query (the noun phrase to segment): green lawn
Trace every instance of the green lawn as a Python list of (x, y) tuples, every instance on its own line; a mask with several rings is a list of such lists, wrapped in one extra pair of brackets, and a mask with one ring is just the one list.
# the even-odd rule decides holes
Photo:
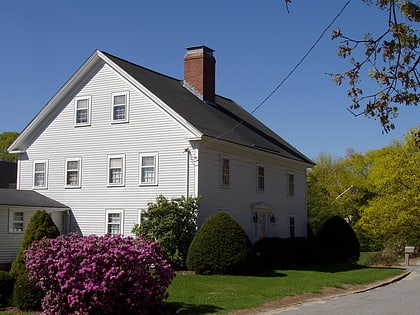
[[(169, 288), (170, 297), (165, 303), (169, 310), (182, 315), (191, 314), (196, 315), (213, 314), (221, 314), (243, 309), (255, 307), (271, 301), (275, 301), (288, 296), (306, 293), (319, 293), (322, 288), (329, 287), (340, 288), (347, 284), (365, 284), (385, 279), (401, 274), (405, 270), (389, 268), (370, 268), (356, 265), (348, 267), (338, 266), (314, 268), (310, 270), (281, 270), (258, 276), (207, 276), (188, 274), (177, 274)], [(31, 315), (36, 313), (22, 312), (18, 313), (0, 312), (1, 315)]]
[(317, 270), (281, 270), (268, 275), (256, 276), (207, 276), (178, 274), (173, 281), (169, 289), (170, 296), (166, 303), (169, 308), (179, 314), (197, 314), (226, 313), (236, 310), (245, 309), (258, 306), (268, 302), (278, 300), (284, 297), (294, 295), (306, 293), (318, 293), (323, 287), (332, 287), (339, 288), (346, 284), (365, 284), (395, 276), (403, 272), (402, 270), (389, 268), (369, 268), (360, 266), (355, 268), (347, 268), (327, 267)]

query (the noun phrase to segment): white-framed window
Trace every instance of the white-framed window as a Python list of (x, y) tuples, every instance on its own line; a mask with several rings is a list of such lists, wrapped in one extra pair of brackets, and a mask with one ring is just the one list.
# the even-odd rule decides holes
[(75, 115), (74, 122), (75, 126), (87, 126), (91, 124), (91, 97), (89, 96), (86, 96), (82, 97), (76, 97), (75, 100)]
[(257, 190), (258, 192), (262, 192), (264, 191), (265, 179), (265, 172), (264, 165), (262, 164), (257, 163)]
[(158, 175), (158, 153), (141, 153), (139, 156), (139, 171), (140, 185), (157, 185)]
[(292, 172), (288, 172), (287, 177), (288, 197), (293, 197), (295, 194), (295, 177), (293, 173)]
[(220, 185), (223, 187), (229, 187), (230, 183), (230, 161), (228, 157), (226, 156), (221, 156), (220, 159)]
[(81, 158), (68, 158), (66, 159), (65, 170), (65, 187), (70, 188), (80, 188), (81, 186)]
[(128, 91), (126, 92), (116, 93), (112, 93), (112, 110), (111, 117), (112, 123), (115, 123), (128, 122), (129, 106), (129, 93)]
[(46, 160), (35, 160), (33, 164), (33, 188), (43, 189), (47, 188), (48, 178), (48, 161)]
[(9, 209), (9, 233), (22, 233), (24, 232), (25, 220), (25, 215), (24, 211), (20, 210)]
[(295, 217), (293, 216), (289, 216), (289, 233), (290, 237), (295, 237)]
[(108, 158), (108, 171), (107, 182), (108, 186), (124, 186), (125, 182), (125, 155), (109, 155)]
[(109, 209), (111, 210), (106, 210), (106, 229), (105, 233), (113, 235), (122, 235), (123, 233), (124, 212), (124, 210), (120, 209), (113, 210)]

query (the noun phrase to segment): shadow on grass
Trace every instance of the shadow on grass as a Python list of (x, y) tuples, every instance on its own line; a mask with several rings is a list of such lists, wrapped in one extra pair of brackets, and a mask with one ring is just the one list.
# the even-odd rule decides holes
[[(342, 272), (355, 270), (370, 269), (378, 269), (378, 267), (374, 267), (356, 264), (319, 264), (321, 265), (303, 266), (297, 266), (286, 268), (283, 269), (309, 271), (330, 272), (328, 273)], [(396, 268), (394, 267), (385, 267), (388, 268)]]
[(164, 310), (162, 314), (163, 315), (181, 314), (182, 315), (198, 315), (215, 313), (224, 309), (213, 305), (196, 304), (192, 304), (176, 302), (164, 302)]

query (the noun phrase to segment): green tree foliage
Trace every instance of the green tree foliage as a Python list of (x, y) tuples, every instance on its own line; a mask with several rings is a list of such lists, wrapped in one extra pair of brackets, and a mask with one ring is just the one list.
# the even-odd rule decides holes
[(143, 219), (140, 225), (136, 225), (132, 232), (137, 236), (143, 235), (146, 238), (153, 241), (157, 240), (163, 249), (165, 257), (169, 260), (174, 269), (179, 270), (185, 267), (185, 262), (187, 255), (188, 249), (197, 230), (197, 214), (199, 198), (188, 198), (182, 197), (169, 200), (163, 196), (158, 196), (155, 203), (150, 203), (147, 210), (142, 215)]
[(389, 146), (379, 150), (373, 150), (364, 154), (356, 153), (349, 151), (346, 157), (338, 159), (322, 153), (316, 161), (317, 164), (308, 175), (308, 210), (309, 222), (316, 233), (328, 219), (334, 216), (345, 218), (356, 232), (363, 250), (376, 250), (382, 248), (386, 245), (393, 246), (398, 243), (400, 248), (408, 243), (415, 244), (420, 241), (420, 198), (419, 194), (420, 180), (420, 149), (418, 143), (420, 128), (417, 127), (408, 132), (403, 141), (396, 141)]
[(251, 262), (254, 254), (252, 243), (240, 225), (226, 212), (220, 211), (207, 218), (197, 233), (189, 249), (186, 262), (189, 269), (199, 274), (231, 274), (244, 273), (252, 266)]
[(360, 245), (355, 233), (348, 223), (339, 216), (335, 216), (327, 220), (316, 236), (317, 241), (321, 249), (322, 255), (322, 259), (327, 263), (332, 263), (343, 262), (354, 263), (360, 258)]
[(16, 258), (12, 264), (10, 272), (12, 276), (16, 277), (20, 274), (26, 272), (26, 269), (24, 259), (24, 251), (30, 247), (33, 241), (38, 241), (44, 238), (54, 238), (61, 234), (48, 213), (44, 210), (37, 210), (32, 216), (25, 230), (22, 243), (21, 248)]
[(15, 132), (4, 132), (0, 134), (0, 161), (12, 162), (16, 162), (17, 160), (17, 154), (12, 154), (8, 153), (7, 149), (19, 135), (19, 133)]
[(401, 241), (401, 246), (407, 245), (408, 241), (416, 243), (420, 238), (420, 196), (419, 192), (420, 182), (420, 149), (416, 144), (417, 134), (420, 129), (413, 129), (406, 135), (405, 142), (396, 142), (392, 145), (380, 150), (369, 152), (366, 157), (370, 160), (370, 165), (368, 180), (374, 197), (370, 199), (367, 205), (362, 208), (362, 215), (358, 225), (359, 228), (372, 238), (379, 241), (384, 244), (393, 239)]

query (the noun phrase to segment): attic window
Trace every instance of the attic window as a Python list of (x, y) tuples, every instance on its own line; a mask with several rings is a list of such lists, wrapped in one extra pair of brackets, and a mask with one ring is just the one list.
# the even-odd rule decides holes
[(33, 187), (36, 188), (47, 188), (47, 179), (48, 161), (44, 160), (40, 161), (34, 161), (33, 168)]
[(115, 123), (128, 122), (128, 118), (129, 98), (129, 94), (128, 92), (125, 92), (121, 93), (113, 93), (112, 96), (112, 123)]
[(92, 97), (89, 96), (85, 97), (77, 97), (75, 100), (75, 126), (85, 126), (90, 125), (91, 111), (91, 98)]

